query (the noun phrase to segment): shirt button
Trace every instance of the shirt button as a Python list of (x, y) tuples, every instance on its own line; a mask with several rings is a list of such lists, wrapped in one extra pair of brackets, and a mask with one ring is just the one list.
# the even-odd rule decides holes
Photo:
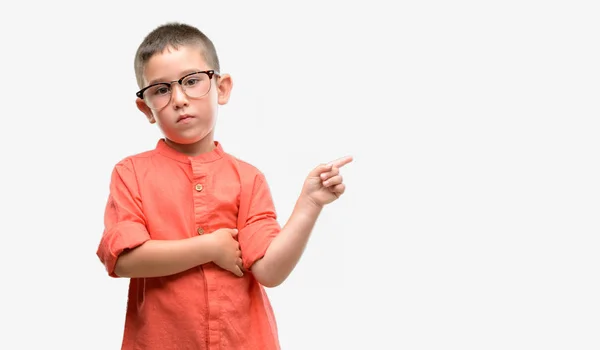
[(203, 228), (199, 227), (197, 230), (198, 234), (200, 235), (204, 234), (204, 232)]
[(200, 184), (196, 184), (195, 188), (197, 192), (198, 191), (199, 192), (203, 190), (203, 186)]

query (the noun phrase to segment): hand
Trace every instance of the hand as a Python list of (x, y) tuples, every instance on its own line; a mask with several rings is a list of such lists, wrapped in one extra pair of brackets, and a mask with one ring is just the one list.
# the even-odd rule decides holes
[(341, 196), (345, 190), (345, 186), (341, 175), (339, 169), (353, 160), (352, 156), (345, 156), (329, 163), (320, 165), (311, 171), (304, 184), (302, 193), (306, 196), (316, 205), (321, 207), (332, 202)]
[(236, 237), (238, 233), (238, 229), (219, 229), (208, 235), (213, 241), (215, 249), (215, 257), (212, 261), (222, 268), (231, 272), (239, 277), (243, 277), (243, 268), (239, 243), (234, 237)]

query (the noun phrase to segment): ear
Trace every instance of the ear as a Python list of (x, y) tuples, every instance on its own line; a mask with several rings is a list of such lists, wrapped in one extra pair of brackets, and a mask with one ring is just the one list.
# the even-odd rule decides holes
[(223, 105), (228, 102), (233, 85), (232, 79), (229, 74), (224, 74), (217, 81), (218, 104)]
[(151, 124), (154, 124), (156, 121), (153, 114), (151, 110), (142, 99), (138, 98), (136, 100), (136, 105), (139, 110), (143, 113)]

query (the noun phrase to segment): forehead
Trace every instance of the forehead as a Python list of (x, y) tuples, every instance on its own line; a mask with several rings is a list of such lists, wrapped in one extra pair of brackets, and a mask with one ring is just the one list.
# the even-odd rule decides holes
[(172, 47), (168, 47), (160, 53), (153, 55), (144, 67), (143, 77), (146, 84), (161, 81), (170, 81), (179, 79), (184, 74), (192, 71), (205, 70), (211, 69), (208, 66), (200, 48), (196, 46), (182, 46), (176, 49)]

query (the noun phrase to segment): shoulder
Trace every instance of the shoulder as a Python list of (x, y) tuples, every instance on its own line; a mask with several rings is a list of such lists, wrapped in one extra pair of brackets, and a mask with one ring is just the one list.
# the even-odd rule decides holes
[(113, 171), (120, 172), (135, 172), (135, 168), (142, 163), (146, 163), (150, 159), (156, 154), (156, 150), (148, 150), (145, 151), (126, 156), (120, 159), (115, 163), (113, 167)]
[(245, 160), (239, 158), (229, 153), (225, 153), (225, 156), (237, 167), (239, 171), (245, 175), (262, 175), (262, 171), (256, 166)]
[(239, 158), (233, 155), (226, 153), (226, 155), (237, 170), (240, 181), (259, 183), (258, 184), (266, 182), (266, 178), (264, 173), (256, 166), (245, 160)]

